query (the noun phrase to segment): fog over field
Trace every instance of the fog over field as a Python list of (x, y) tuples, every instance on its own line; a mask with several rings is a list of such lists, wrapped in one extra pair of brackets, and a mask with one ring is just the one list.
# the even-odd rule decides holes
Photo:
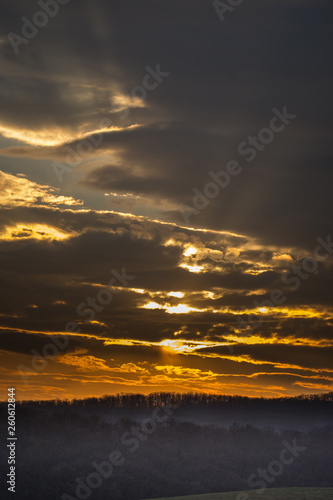
[[(333, 453), (333, 393), (320, 396), (268, 400), (237, 397), (196, 394), (179, 395), (162, 393), (148, 396), (138, 395), (109, 396), (84, 400), (64, 401), (23, 402), (17, 406), (17, 418), (20, 423), (18, 437), (17, 497), (21, 500), (91, 499), (102, 500), (136, 500), (208, 493), (247, 490), (258, 491), (258, 496), (269, 488), (288, 487), (333, 487), (332, 473)], [(236, 494), (235, 500), (246, 498)], [(1, 414), (6, 409), (2, 403)]]

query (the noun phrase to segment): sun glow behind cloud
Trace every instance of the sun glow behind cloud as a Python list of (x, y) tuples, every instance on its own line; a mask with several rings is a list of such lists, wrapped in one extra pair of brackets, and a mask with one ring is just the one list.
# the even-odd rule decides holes
[(190, 341), (178, 339), (166, 339), (157, 344), (168, 350), (177, 353), (184, 353), (182, 354), (192, 353), (201, 349), (209, 347), (214, 347), (218, 345), (226, 345), (226, 343), (219, 343), (206, 341)]
[(169, 304), (164, 304), (162, 305), (155, 302), (150, 302), (141, 307), (144, 309), (152, 309), (150, 310), (158, 309), (165, 310), (167, 313), (172, 314), (187, 314), (193, 312), (202, 312), (203, 310), (191, 307), (185, 304), (179, 304), (176, 306), (172, 306)]
[(140, 124), (133, 124), (126, 127), (111, 125), (107, 127), (102, 127), (98, 126), (87, 130), (83, 127), (75, 131), (62, 127), (36, 130), (32, 131), (28, 129), (15, 129), (0, 125), (0, 134), (9, 139), (14, 139), (30, 146), (52, 147), (61, 146), (72, 142), (84, 140), (86, 138), (92, 135), (119, 131), (124, 130), (129, 130), (140, 126)]
[(76, 200), (72, 197), (58, 194), (58, 190), (47, 185), (42, 185), (29, 180), (23, 175), (14, 175), (0, 171), (0, 187), (1, 191), (0, 198), (0, 207), (35, 206), (46, 206), (51, 207), (65, 205), (63, 206), (78, 207), (84, 203), (80, 200)]
[(47, 225), (37, 224), (18, 224), (11, 227), (7, 227), (0, 235), (0, 240), (27, 239), (32, 238), (30, 239), (45, 240), (43, 239), (52, 240), (64, 240), (70, 238), (73, 234), (63, 232), (53, 227)]
[(184, 263), (180, 264), (180, 267), (187, 270), (192, 273), (199, 273), (203, 271), (204, 269), (204, 267), (202, 266), (191, 265), (189, 264)]

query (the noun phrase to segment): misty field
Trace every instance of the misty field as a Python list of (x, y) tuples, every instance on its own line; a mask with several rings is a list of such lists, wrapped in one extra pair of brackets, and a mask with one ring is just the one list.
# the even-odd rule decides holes
[[(244, 496), (244, 500), (290, 500), (333, 500), (333, 488), (280, 488), (278, 489), (271, 489), (259, 495), (254, 491), (246, 491), (242, 492)], [(219, 493), (199, 495), (195, 495), (180, 497), (174, 497), (154, 499), (155, 500), (237, 500), (237, 497), (240, 492), (230, 492), (228, 493)], [(243, 500), (242, 496), (239, 497)], [(245, 496), (247, 493), (248, 497)]]
[[(22, 500), (71, 500), (78, 498), (125, 500), (159, 499), (206, 500), (333, 500), (333, 427), (332, 422), (333, 394), (276, 400), (252, 399), (241, 397), (195, 394), (175, 394), (159, 393), (150, 395), (122, 395), (71, 401), (55, 401), (23, 402), (16, 405), (17, 419), (20, 424), (20, 434), (17, 443), (17, 499)], [(7, 472), (7, 449), (0, 446), (0, 472), (5, 479)], [(0, 403), (0, 434), (5, 436), (7, 407)], [(260, 485), (259, 475), (266, 478), (271, 487), (259, 495), (255, 492)], [(110, 456), (115, 454), (122, 459), (111, 468)], [(92, 477), (97, 478), (98, 484), (90, 482)]]

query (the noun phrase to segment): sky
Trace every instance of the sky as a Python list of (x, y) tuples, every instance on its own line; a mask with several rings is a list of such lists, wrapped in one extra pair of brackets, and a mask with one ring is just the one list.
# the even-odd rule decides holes
[(78, 398), (123, 392), (190, 391), (272, 397), (333, 391), (332, 226), (332, 90), (331, 54), (333, 5), (329, 0), (253, 0), (249, 2), (193, 0), (111, 0), (14, 1), (1, 3), (0, 60), (0, 244), (1, 266), (0, 319), (1, 398), (5, 398), (8, 386), (15, 386), (18, 399)]

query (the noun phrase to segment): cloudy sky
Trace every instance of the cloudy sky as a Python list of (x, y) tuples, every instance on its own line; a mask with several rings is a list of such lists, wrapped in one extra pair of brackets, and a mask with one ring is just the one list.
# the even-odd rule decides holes
[(191, 390), (232, 394), (274, 396), (333, 391), (332, 227), (331, 58), (333, 4), (328, 0), (251, 0), (232, 7), (205, 0), (141, 0), (69, 0), (42, 2), (14, 0), (1, 3), (0, 60), (0, 246), (1, 264), (0, 329), (1, 389), (4, 398), (8, 386), (17, 386), (17, 398), (72, 398), (122, 392), (187, 391)]

